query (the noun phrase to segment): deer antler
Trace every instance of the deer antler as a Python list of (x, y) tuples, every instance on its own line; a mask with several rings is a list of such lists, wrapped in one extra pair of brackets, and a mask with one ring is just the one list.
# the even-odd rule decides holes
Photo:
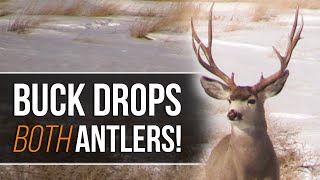
[(260, 81), (252, 87), (253, 90), (258, 92), (274, 82), (286, 73), (289, 73), (288, 69), (287, 71), (286, 69), (291, 58), (294, 49), (301, 38), (300, 36), (302, 32), (304, 26), (304, 22), (302, 14), (301, 16), (301, 20), (302, 22), (300, 27), (297, 33), (296, 32), (298, 21), (299, 11), (299, 7), (298, 7), (295, 14), (295, 18), (293, 26), (291, 32), (289, 36), (289, 41), (287, 46), (286, 55), (282, 56), (277, 49), (273, 46), (273, 49), (280, 61), (281, 65), (279, 70), (275, 73), (265, 78), (264, 78), (262, 74)]
[[(192, 45), (194, 50), (201, 65), (210, 72), (212, 73), (221, 79), (227, 84), (230, 89), (234, 89), (237, 87), (234, 81), (234, 74), (233, 72), (231, 78), (227, 76), (224, 72), (221, 71), (215, 63), (212, 54), (212, 14), (214, 3), (211, 7), (209, 15), (208, 24), (208, 47), (205, 46), (200, 39), (196, 32), (194, 28), (193, 21), (193, 19), (191, 19), (192, 34)], [(200, 54), (200, 49), (203, 52), (208, 62), (208, 63), (203, 60)], [(196, 47), (195, 40), (198, 44), (198, 47)]]

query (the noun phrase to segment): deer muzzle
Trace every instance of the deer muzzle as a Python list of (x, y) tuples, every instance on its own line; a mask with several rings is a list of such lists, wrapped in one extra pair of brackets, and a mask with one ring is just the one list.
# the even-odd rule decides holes
[(229, 119), (229, 120), (234, 121), (243, 119), (242, 118), (242, 114), (238, 112), (233, 109), (229, 111), (227, 115)]

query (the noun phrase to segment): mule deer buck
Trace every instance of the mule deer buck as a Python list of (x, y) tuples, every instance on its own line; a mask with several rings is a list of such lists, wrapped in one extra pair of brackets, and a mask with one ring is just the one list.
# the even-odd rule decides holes
[[(279, 70), (266, 78), (262, 75), (260, 81), (252, 86), (237, 86), (234, 80), (234, 72), (230, 77), (218, 68), (212, 55), (212, 18), (213, 4), (209, 14), (208, 31), (208, 46), (205, 46), (199, 38), (194, 28), (193, 20), (191, 20), (192, 32), (192, 44), (198, 60), (204, 68), (222, 80), (225, 83), (206, 77), (201, 77), (201, 84), (207, 94), (215, 99), (224, 100), (228, 100), (230, 105), (227, 116), (231, 124), (231, 134), (224, 137), (212, 151), (206, 166), (206, 173), (207, 179), (222, 180), (279, 180), (280, 172), (277, 157), (272, 143), (267, 132), (267, 125), (265, 117), (264, 103), (267, 98), (277, 95), (282, 89), (289, 75), (287, 67), (292, 55), (294, 49), (300, 39), (304, 23), (301, 15), (301, 27), (297, 30), (299, 12), (299, 8), (296, 10), (294, 23), (290, 34), (285, 56), (281, 55), (279, 51), (273, 47), (273, 49), (280, 61), (281, 66)], [(207, 60), (203, 61), (201, 50)]]

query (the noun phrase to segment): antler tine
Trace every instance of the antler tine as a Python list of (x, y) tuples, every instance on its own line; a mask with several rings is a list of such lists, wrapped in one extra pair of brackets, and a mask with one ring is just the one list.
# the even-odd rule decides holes
[[(214, 3), (213, 4), (210, 9), (209, 23), (208, 28), (208, 47), (205, 46), (200, 39), (196, 32), (194, 27), (193, 18), (191, 18), (192, 36), (195, 41), (200, 45), (200, 47), (204, 53), (210, 65), (211, 64), (215, 64), (211, 54), (212, 40), (212, 14)], [(193, 44), (194, 51), (197, 52), (196, 46)]]
[[(212, 20), (212, 16), (213, 8), (214, 4), (210, 7), (210, 11), (208, 21), (208, 47), (206, 47), (200, 39), (195, 30), (193, 20), (191, 17), (192, 38), (192, 45), (195, 52), (198, 60), (201, 65), (210, 72), (222, 79), (231, 89), (233, 89), (237, 87), (234, 81), (234, 75), (232, 72), (232, 77), (230, 78), (223, 72), (216, 65), (212, 56), (212, 33), (213, 29)], [(208, 63), (203, 60), (200, 53), (200, 49), (203, 52), (208, 62)], [(197, 48), (195, 42), (199, 43)]]
[(195, 52), (197, 52), (197, 48), (194, 41), (195, 41), (199, 44), (199, 48), (201, 48), (203, 52), (204, 52), (207, 59), (210, 59), (210, 57), (207, 57), (209, 56), (205, 53), (207, 48), (206, 47), (202, 42), (195, 31), (193, 23), (193, 19), (191, 19), (192, 35), (192, 45)]
[(213, 17), (212, 19), (213, 13), (212, 15), (213, 11), (214, 3), (213, 3), (210, 9), (208, 21), (208, 50), (210, 51), (208, 51), (211, 55), (212, 50), (211, 52), (212, 48), (212, 42), (213, 36), (212, 38), (213, 28), (213, 22), (212, 24), (213, 19), (212, 21)]
[[(286, 66), (287, 66), (291, 58), (293, 50), (296, 46), (298, 42), (301, 38), (301, 34), (304, 26), (304, 20), (302, 14), (301, 17), (301, 23), (302, 23), (296, 35), (294, 31), (292, 37), (293, 39), (291, 41), (291, 46), (288, 45), (288, 48), (286, 54)], [(296, 18), (296, 22), (298, 19), (298, 15)], [(295, 28), (297, 26), (296, 24)]]
[[(210, 72), (214, 74), (215, 74), (214, 70), (213, 70), (212, 66), (211, 66), (204, 61), (201, 57), (200, 52), (200, 47), (202, 43), (200, 43), (198, 49), (197, 47), (196, 55), (201, 65)], [(193, 43), (194, 45), (194, 42)]]
[(276, 80), (284, 74), (289, 63), (294, 49), (301, 38), (301, 34), (304, 26), (304, 20), (302, 14), (301, 17), (301, 24), (299, 29), (296, 33), (298, 23), (299, 11), (299, 7), (298, 7), (295, 14), (295, 18), (290, 35), (289, 34), (289, 39), (287, 47), (285, 56), (282, 56), (278, 50), (273, 46), (273, 49), (280, 61), (281, 65), (280, 69), (275, 73), (264, 79), (261, 75), (261, 79), (253, 88), (256, 92), (264, 88)]

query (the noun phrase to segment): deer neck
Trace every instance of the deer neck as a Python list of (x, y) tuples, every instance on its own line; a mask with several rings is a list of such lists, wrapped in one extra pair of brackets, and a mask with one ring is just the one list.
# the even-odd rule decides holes
[(231, 137), (237, 139), (248, 138), (257, 139), (255, 138), (260, 139), (261, 137), (268, 136), (267, 132), (267, 128), (265, 127), (253, 127), (239, 128), (239, 126), (232, 125), (231, 130)]
[[(269, 155), (273, 151), (273, 147), (267, 132), (267, 127), (265, 119), (265, 114), (256, 117), (256, 121), (259, 121), (259, 123), (255, 123), (247, 125), (242, 125), (240, 121), (238, 124), (233, 123), (230, 138), (229, 145), (230, 151), (233, 155), (234, 161), (241, 165), (246, 167), (253, 168), (250, 164), (256, 165), (261, 163), (261, 157)], [(247, 119), (243, 119), (243, 121), (255, 122), (255, 121), (251, 121)]]

